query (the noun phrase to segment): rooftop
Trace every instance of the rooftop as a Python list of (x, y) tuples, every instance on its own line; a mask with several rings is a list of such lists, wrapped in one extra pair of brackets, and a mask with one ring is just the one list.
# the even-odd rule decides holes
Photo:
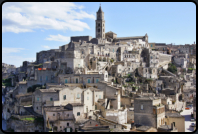
[(68, 109), (64, 106), (44, 106), (44, 110), (47, 111), (70, 111), (72, 110)]
[(184, 116), (183, 116), (178, 113), (173, 113), (165, 112), (165, 116), (168, 117), (183, 117), (184, 119)]
[(122, 39), (128, 39), (135, 38), (133, 39), (139, 38), (143, 38), (145, 36), (134, 36), (132, 37), (118, 37), (116, 38), (117, 40)]
[(39, 89), (41, 93), (42, 92), (56, 92), (62, 90), (62, 88), (50, 88), (48, 89)]
[(137, 128), (136, 129), (136, 130), (141, 131), (146, 131), (150, 129), (152, 127), (150, 126), (141, 126)]
[(134, 99), (137, 100), (154, 100), (161, 99), (159, 97), (147, 96), (140, 96)]
[(172, 130), (170, 125), (162, 125), (157, 128), (159, 129), (168, 130)]

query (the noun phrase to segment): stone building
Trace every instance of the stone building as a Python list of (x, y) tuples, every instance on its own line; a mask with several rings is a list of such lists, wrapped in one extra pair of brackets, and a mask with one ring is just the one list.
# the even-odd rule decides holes
[(32, 98), (32, 102), (34, 111), (39, 114), (43, 115), (43, 106), (47, 105), (48, 106), (54, 106), (54, 101), (58, 101), (59, 99), (59, 90), (62, 90), (59, 88), (55, 88), (51, 89), (38, 89), (33, 93)]
[(19, 83), (18, 90), (18, 94), (26, 94), (27, 92), (27, 81), (20, 81)]
[(178, 113), (166, 112), (165, 115), (166, 119), (165, 117), (165, 124), (167, 125), (171, 125), (173, 122), (173, 124), (178, 130), (178, 132), (185, 132), (185, 117), (183, 116)]
[(157, 132), (178, 132), (178, 129), (173, 126), (175, 125), (171, 124), (171, 126), (169, 125), (160, 125), (162, 126), (158, 127)]
[(143, 125), (147, 126), (151, 126), (155, 128), (159, 128), (158, 127), (165, 124), (165, 106), (161, 103), (161, 99), (160, 99), (156, 97), (147, 97), (143, 96), (145, 97), (138, 97), (134, 99), (134, 123)]
[(81, 84), (83, 86), (87, 85), (85, 86), (89, 87), (90, 86), (94, 87), (93, 86), (97, 87), (99, 81), (106, 81), (108, 80), (108, 76), (107, 72), (103, 74), (79, 74), (81, 75), (77, 74), (60, 74), (58, 77), (58, 83), (60, 83), (71, 86), (74, 85)]

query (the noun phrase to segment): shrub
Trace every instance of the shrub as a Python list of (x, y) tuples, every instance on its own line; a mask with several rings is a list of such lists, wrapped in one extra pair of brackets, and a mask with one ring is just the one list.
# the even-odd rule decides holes
[(176, 66), (171, 63), (170, 62), (167, 70), (173, 73), (176, 73), (177, 71), (177, 70)]
[(10, 78), (6, 79), (3, 79), (2, 84), (2, 86), (12, 86), (11, 81), (13, 80)]
[(174, 101), (173, 99), (172, 104), (175, 104), (175, 100)]
[(110, 62), (113, 63), (114, 61), (114, 59), (110, 59)]

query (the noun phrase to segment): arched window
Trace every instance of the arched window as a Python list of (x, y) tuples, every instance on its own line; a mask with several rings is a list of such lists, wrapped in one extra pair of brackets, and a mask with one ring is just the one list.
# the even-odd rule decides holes
[(100, 29), (98, 29), (98, 32), (100, 32)]

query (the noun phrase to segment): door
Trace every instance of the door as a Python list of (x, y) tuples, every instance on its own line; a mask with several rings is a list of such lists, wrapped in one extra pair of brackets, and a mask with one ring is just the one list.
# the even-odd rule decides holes
[(65, 128), (65, 132), (72, 132), (72, 128)]

